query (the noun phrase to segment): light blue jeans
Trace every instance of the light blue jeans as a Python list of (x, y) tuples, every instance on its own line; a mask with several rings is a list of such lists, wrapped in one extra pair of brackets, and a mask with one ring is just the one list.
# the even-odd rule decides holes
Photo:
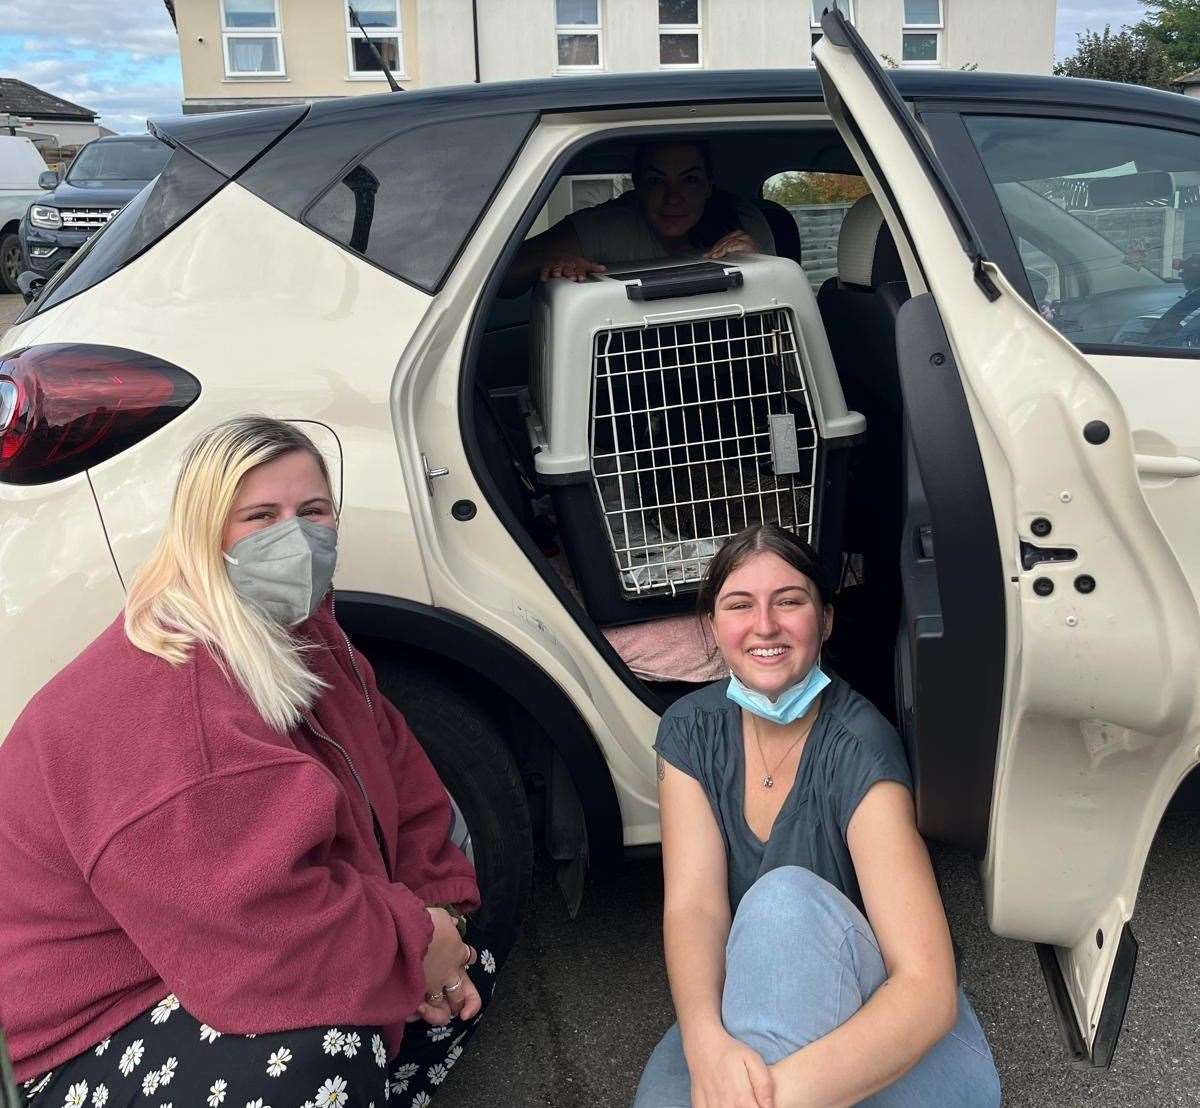
[[(734, 919), (726, 949), (726, 979), (722, 1001), (722, 1020), (727, 1031), (756, 1051), (770, 1065), (829, 1033), (855, 1013), (887, 978), (883, 959), (867, 919), (838, 889), (806, 869), (791, 866), (778, 868), (761, 877), (743, 897)], [(994, 1108), (1000, 1104), (999, 1080), (984, 1033), (966, 997), (960, 991), (957, 1024), (904, 1076), (863, 1102), (873, 1108), (912, 1108), (951, 1104), (957, 1108)], [(679, 1029), (675, 1023), (655, 1048), (637, 1090), (634, 1108), (690, 1108), (690, 1081)]]

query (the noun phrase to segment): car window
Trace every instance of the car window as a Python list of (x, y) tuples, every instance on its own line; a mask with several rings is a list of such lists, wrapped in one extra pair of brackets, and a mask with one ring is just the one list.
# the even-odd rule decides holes
[(837, 249), (841, 225), (847, 211), (856, 200), (870, 191), (862, 177), (846, 174), (795, 170), (777, 173), (763, 183), (762, 198), (784, 205), (796, 221), (802, 246), (802, 266), (815, 292), (826, 279), (837, 274)]
[(66, 177), (67, 183), (76, 184), (87, 181), (149, 181), (160, 173), (170, 157), (171, 149), (157, 139), (148, 139), (144, 142), (117, 141), (92, 143), (85, 147), (73, 161)]
[(558, 181), (526, 236), (533, 237), (552, 226), (571, 213), (607, 202), (633, 189), (632, 177), (627, 174), (564, 174)]
[(49, 281), (36, 299), (29, 304), (18, 319), (22, 322), (92, 287), (127, 265), (200, 207), (225, 184), (225, 177), (183, 149), (176, 149), (166, 169), (147, 185), (110, 221), (90, 238)]
[(472, 118), (414, 127), (373, 148), (327, 189), (301, 216), (305, 223), (375, 264), (426, 291), (434, 292), (494, 193), (531, 126), (529, 115)]
[(1060, 332), (1081, 347), (1138, 346), (1200, 354), (1200, 136), (1153, 127), (1092, 120), (1007, 116), (969, 116), (964, 118), (1011, 230), (1039, 310)]

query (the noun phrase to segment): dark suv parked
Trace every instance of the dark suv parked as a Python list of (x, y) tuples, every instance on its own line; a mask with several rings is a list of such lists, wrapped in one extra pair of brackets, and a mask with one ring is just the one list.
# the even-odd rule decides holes
[(171, 152), (149, 135), (104, 137), (87, 144), (74, 159), (63, 181), (57, 184), (51, 193), (29, 207), (20, 225), (20, 239), (26, 268), (45, 278), (57, 271), (94, 232), (102, 227), (165, 166)]

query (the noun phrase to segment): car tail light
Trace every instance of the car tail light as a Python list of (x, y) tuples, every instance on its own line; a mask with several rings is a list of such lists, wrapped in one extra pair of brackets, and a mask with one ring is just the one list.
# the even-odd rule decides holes
[(0, 358), (0, 484), (33, 485), (61, 479), (107, 460), (165, 425), (187, 408), (201, 392), (198, 380), (175, 365), (142, 353), (115, 347), (87, 344), (50, 344), (26, 348)]

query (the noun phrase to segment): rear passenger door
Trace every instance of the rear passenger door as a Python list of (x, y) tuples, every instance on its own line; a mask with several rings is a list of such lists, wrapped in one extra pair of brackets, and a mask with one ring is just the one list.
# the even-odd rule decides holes
[[(1200, 448), (1196, 428), (1200, 397), (1190, 345), (1200, 294), (1189, 303), (1154, 265), (1145, 233), (1123, 244), (1110, 225), (1071, 207), (1083, 187), (1109, 206), (1178, 181), (1114, 181), (1113, 167), (1059, 173), (1052, 154), (1073, 138), (1068, 127), (1037, 131), (1017, 117), (969, 123), (1011, 224), (1011, 253), (1023, 259), (1017, 285), (986, 251), (974, 222), (893, 85), (845, 19), (827, 13), (815, 53), (831, 113), (881, 202), (917, 293), (899, 315), (897, 340), (911, 445), (910, 524), (903, 551), (910, 622), (906, 637), (919, 750), (973, 770), (990, 759), (992, 771), (983, 876), (990, 926), (998, 934), (1037, 942), (1048, 984), (1074, 1055), (1106, 1066), (1119, 1033), (1137, 955), (1130, 924), (1143, 864), (1162, 811), (1195, 760), (1200, 731), (1195, 691), (1200, 627), (1196, 598), (1200, 552)], [(1135, 135), (1134, 173), (1150, 147), (1159, 171), (1161, 139)], [(963, 604), (974, 588), (988, 633), (980, 636)], [(1042, 187), (1020, 172), (1039, 163), (1056, 170)], [(989, 517), (971, 541), (963, 520), (978, 519), (981, 499)], [(1106, 339), (1090, 355), (1071, 338)], [(972, 433), (964, 436), (954, 413), (965, 412)], [(955, 673), (975, 682), (969, 688), (947, 678)], [(913, 403), (930, 395), (941, 407)]]

